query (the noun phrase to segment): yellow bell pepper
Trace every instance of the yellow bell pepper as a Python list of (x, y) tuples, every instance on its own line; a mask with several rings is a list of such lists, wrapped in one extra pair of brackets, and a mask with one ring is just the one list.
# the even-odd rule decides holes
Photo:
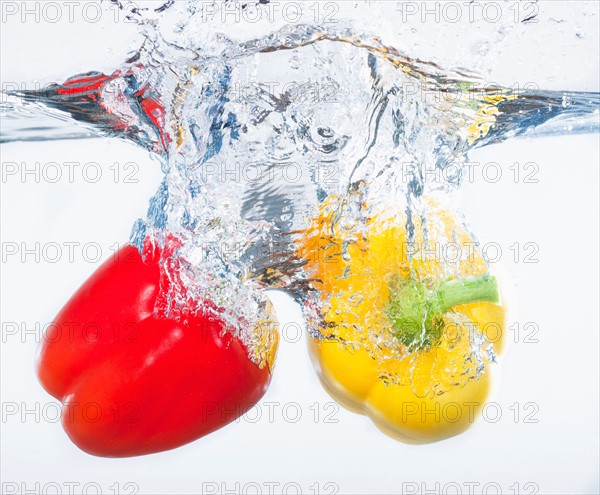
[(502, 348), (505, 318), (496, 279), (489, 274), (487, 265), (469, 235), (450, 212), (430, 202), (423, 221), (418, 217), (414, 222), (414, 238), (408, 243), (403, 212), (393, 211), (372, 215), (361, 221), (340, 213), (345, 207), (338, 198), (330, 198), (322, 207), (301, 241), (301, 253), (306, 263), (305, 267), (316, 293), (316, 309), (309, 318), (311, 333), (309, 349), (322, 384), (334, 399), (350, 410), (368, 415), (383, 432), (402, 441), (410, 443), (427, 443), (454, 436), (464, 431), (471, 425), (483, 406), (491, 386), (491, 364)]

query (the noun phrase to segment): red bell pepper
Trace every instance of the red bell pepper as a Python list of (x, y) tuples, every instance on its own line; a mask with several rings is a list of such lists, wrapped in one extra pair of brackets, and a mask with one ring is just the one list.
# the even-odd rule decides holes
[(214, 431), (242, 415), (260, 399), (267, 389), (271, 375), (268, 365), (259, 366), (250, 359), (247, 348), (229, 332), (224, 332), (224, 322), (217, 317), (191, 314), (179, 320), (154, 314), (160, 281), (159, 252), (146, 244), (144, 261), (135, 246), (127, 245), (101, 266), (78, 290), (59, 313), (40, 346), (37, 367), (39, 379), (46, 390), (63, 403), (62, 423), (71, 440), (84, 451), (98, 456), (123, 457), (153, 453), (178, 447)]

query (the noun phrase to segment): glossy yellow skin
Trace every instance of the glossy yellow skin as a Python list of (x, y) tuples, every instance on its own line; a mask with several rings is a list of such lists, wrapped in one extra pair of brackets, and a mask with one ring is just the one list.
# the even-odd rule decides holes
[[(496, 354), (502, 351), (506, 311), (501, 305), (487, 302), (473, 303), (456, 307), (444, 316), (445, 328), (441, 344), (427, 350), (410, 352), (391, 335), (392, 328), (383, 311), (390, 296), (389, 282), (392, 276), (410, 277), (431, 282), (450, 277), (475, 276), (487, 273), (487, 267), (481, 255), (475, 251), (470, 237), (449, 212), (432, 206), (428, 214), (429, 243), (413, 255), (412, 269), (409, 259), (404, 226), (405, 220), (400, 213), (368, 219), (363, 228), (334, 223), (337, 212), (329, 203), (325, 205), (309, 230), (302, 247), (304, 257), (307, 261), (306, 269), (320, 295), (322, 321), (311, 323), (318, 326), (321, 339), (309, 338), (309, 349), (322, 384), (334, 399), (350, 410), (368, 415), (384, 433), (407, 443), (428, 443), (457, 435), (471, 426), (483, 407), (491, 386), (491, 367), (486, 361), (484, 373), (479, 376), (472, 370), (465, 374), (465, 362), (471, 351), (471, 338), (483, 335)], [(438, 241), (441, 248), (449, 239), (463, 250), (464, 260), (441, 263), (439, 256), (427, 256)], [(424, 242), (422, 225), (415, 223), (417, 246)], [(455, 256), (448, 254), (444, 258), (454, 260)], [(350, 236), (350, 244), (342, 244)]]

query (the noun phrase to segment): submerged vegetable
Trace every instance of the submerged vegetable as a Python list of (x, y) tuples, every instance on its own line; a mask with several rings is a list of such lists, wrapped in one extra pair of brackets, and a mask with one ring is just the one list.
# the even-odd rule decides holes
[(98, 456), (125, 457), (159, 452), (180, 446), (210, 433), (235, 420), (258, 402), (268, 388), (277, 344), (277, 331), (274, 318), (268, 307), (255, 335), (265, 338), (264, 352), (252, 358), (247, 347), (229, 331), (224, 321), (217, 316), (187, 311), (184, 317), (177, 319), (155, 313), (160, 284), (173, 284), (174, 280), (161, 279), (159, 268), (160, 251), (147, 242), (144, 260), (134, 245), (125, 246), (95, 272), (70, 299), (55, 319), (40, 347), (37, 368), (39, 380), (47, 391), (63, 403), (62, 424), (71, 440), (84, 451)]
[(398, 212), (370, 216), (361, 223), (346, 224), (341, 205), (332, 200), (325, 204), (309, 230), (301, 248), (316, 295), (315, 310), (310, 320), (312, 335), (309, 346), (314, 363), (324, 387), (337, 401), (351, 410), (368, 415), (382, 431), (398, 439), (410, 443), (424, 443), (444, 439), (465, 431), (472, 423), (486, 400), (491, 384), (491, 364), (501, 350), (505, 311), (501, 304), (498, 285), (469, 235), (449, 212), (435, 207), (429, 209), (423, 220), (414, 220), (415, 232), (413, 242), (408, 242), (404, 216)]

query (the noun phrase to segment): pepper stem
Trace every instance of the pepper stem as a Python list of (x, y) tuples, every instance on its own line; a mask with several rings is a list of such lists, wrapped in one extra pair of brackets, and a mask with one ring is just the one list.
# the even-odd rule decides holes
[(432, 289), (423, 282), (412, 279), (394, 278), (390, 284), (390, 294), (389, 301), (384, 311), (392, 326), (395, 336), (405, 345), (410, 348), (427, 348), (442, 337), (444, 326), (443, 315), (454, 307), (459, 305), (485, 301), (496, 303), (499, 299), (499, 291), (496, 278), (487, 274), (480, 276), (463, 278), (442, 282)]
[(485, 301), (492, 302), (498, 302), (499, 298), (498, 284), (496, 278), (487, 274), (482, 276), (457, 279), (445, 282), (439, 285), (436, 292), (439, 300), (442, 312), (447, 312), (453, 307), (459, 305)]

